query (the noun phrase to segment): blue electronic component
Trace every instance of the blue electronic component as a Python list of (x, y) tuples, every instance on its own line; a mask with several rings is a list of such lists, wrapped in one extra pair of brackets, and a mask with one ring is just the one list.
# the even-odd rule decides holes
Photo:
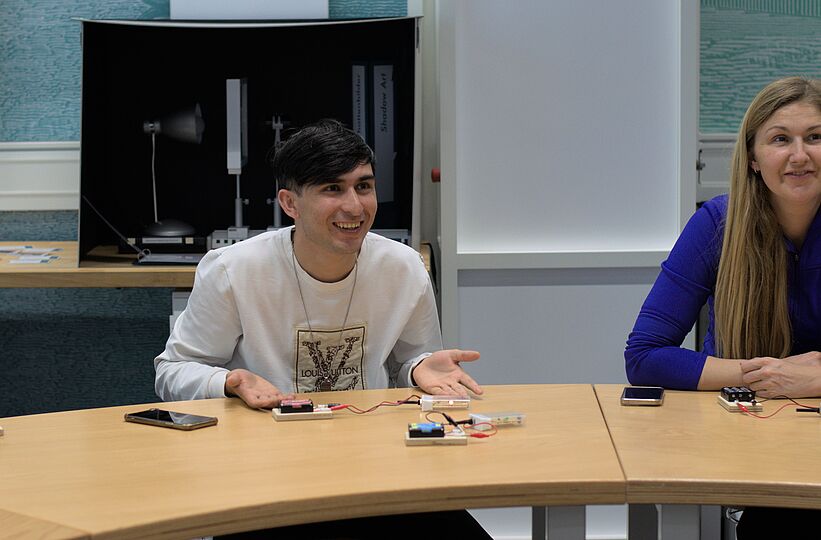
[(408, 425), (408, 436), (411, 438), (440, 438), (445, 436), (444, 425), (436, 422), (428, 422), (426, 423), (412, 423)]

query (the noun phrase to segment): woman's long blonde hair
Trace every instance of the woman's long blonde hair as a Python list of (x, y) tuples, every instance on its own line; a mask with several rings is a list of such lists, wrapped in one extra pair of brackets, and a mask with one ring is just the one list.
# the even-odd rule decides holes
[(734, 151), (731, 173), (729, 199), (715, 293), (715, 331), (718, 357), (745, 359), (762, 356), (783, 358), (791, 354), (792, 332), (788, 309), (787, 253), (780, 224), (770, 203), (769, 192), (760, 175), (752, 169), (753, 151), (756, 132), (775, 112), (786, 105), (801, 101), (815, 104), (821, 111), (821, 81), (796, 77), (790, 77), (773, 82), (759, 92), (748, 108), (740, 127)]

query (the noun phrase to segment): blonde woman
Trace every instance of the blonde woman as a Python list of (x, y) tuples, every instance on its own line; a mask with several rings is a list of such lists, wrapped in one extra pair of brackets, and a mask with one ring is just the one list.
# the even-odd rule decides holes
[[(724, 386), (749, 386), (761, 397), (821, 397), (821, 216), (818, 210), (821, 203), (821, 81), (792, 77), (772, 82), (756, 96), (744, 116), (735, 145), (729, 196), (720, 196), (705, 203), (690, 220), (667, 259), (638, 316), (624, 353), (629, 382), (680, 389), (717, 390)], [(783, 535), (785, 522), (816, 514), (797, 511), (756, 509), (746, 511), (739, 527), (739, 539), (762, 533), (767, 523), (777, 523)], [(701, 353), (680, 347), (706, 301), (709, 307), (709, 325)], [(790, 515), (773, 520), (772, 512), (786, 512)]]

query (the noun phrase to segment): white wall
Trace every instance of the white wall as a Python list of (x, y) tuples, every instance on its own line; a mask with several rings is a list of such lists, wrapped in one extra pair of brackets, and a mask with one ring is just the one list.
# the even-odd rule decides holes
[(455, 52), (454, 102), (457, 185), (457, 252), (532, 252), (578, 250), (667, 249), (678, 233), (678, 171), (679, 133), (669, 128), (677, 126), (679, 97), (678, 54), (678, 15), (669, 2), (633, 1), (630, 9), (617, 4), (587, 0), (583, 2), (472, 2), (457, 11)]
[[(545, 301), (563, 293), (563, 306), (601, 330), (612, 326), (618, 315), (609, 306), (607, 287), (616, 287), (629, 296), (642, 297), (654, 276), (652, 271), (666, 256), (681, 228), (695, 209), (697, 144), (698, 6), (686, 1), (633, 0), (627, 4), (601, 0), (567, 3), (522, 0), (512, 4), (478, 0), (468, 3), (439, 3), (440, 114), (442, 179), (441, 208), (443, 327), (448, 344), (473, 346), (463, 340), (466, 329), (492, 318), (505, 330), (521, 324), (522, 307), (509, 303), (516, 313), (481, 312), (477, 303), (467, 312), (463, 303), (475, 293), (464, 289), (477, 289), (495, 307), (510, 290), (499, 290), (501, 275), (513, 286), (553, 287)], [(575, 334), (555, 333), (556, 341), (590, 336), (582, 325)], [(474, 277), (488, 271), (506, 271), (485, 277), (486, 287), (472, 287)], [(599, 293), (581, 301), (593, 284)], [(579, 283), (566, 290), (568, 279)]]
[(77, 209), (79, 204), (79, 173), (80, 161), (79, 142), (28, 142), (24, 143), (0, 143), (0, 211), (19, 210), (64, 210)]
[[(511, 3), (475, 0), (438, 3), (441, 165), (442, 322), (446, 345), (480, 350), (483, 358), (469, 370), (482, 383), (625, 382), (623, 348), (640, 306), (683, 225), (695, 209), (698, 100), (698, 3), (685, 0), (662, 2), (655, 0), (552, 2), (521, 0)], [(624, 538), (624, 507), (588, 508), (589, 537)], [(526, 537), (529, 521), (504, 518), (503, 510), (477, 514), (496, 537)]]
[(658, 268), (603, 269), (482, 270), (459, 272), (459, 339), (466, 348), (476, 346), (483, 356), (481, 361), (469, 368), (480, 381), (502, 384), (549, 383), (585, 383), (626, 382), (623, 355), (625, 341), (642, 303), (658, 273)]

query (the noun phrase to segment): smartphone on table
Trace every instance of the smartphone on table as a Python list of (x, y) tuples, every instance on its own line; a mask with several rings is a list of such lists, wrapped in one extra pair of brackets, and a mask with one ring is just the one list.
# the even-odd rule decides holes
[(212, 417), (189, 414), (153, 408), (147, 410), (125, 414), (125, 421), (183, 430), (193, 430), (217, 424), (217, 417)]
[(643, 406), (658, 406), (662, 405), (664, 397), (664, 388), (653, 386), (629, 386), (624, 388), (621, 398), (621, 405), (626, 406), (634, 405)]

